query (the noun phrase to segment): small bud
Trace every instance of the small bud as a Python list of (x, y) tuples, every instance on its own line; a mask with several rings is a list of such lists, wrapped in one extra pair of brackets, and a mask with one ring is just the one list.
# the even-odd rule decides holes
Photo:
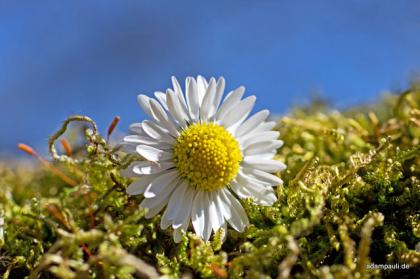
[(369, 112), (368, 115), (369, 119), (371, 122), (375, 127), (378, 126), (379, 122), (379, 120), (375, 113), (373, 112)]
[(210, 265), (209, 263), (209, 267), (213, 273), (217, 278), (228, 278), (228, 275), (226, 270), (220, 267), (216, 264), (215, 263), (211, 263)]
[(21, 143), (19, 145), (18, 143), (18, 148), (28, 154), (32, 156), (38, 157), (37, 156), (39, 155), (29, 146), (25, 144)]
[(70, 144), (68, 140), (64, 138), (60, 140), (60, 142), (62, 146), (65, 151), (67, 156), (72, 156), (72, 149)]
[(45, 208), (52, 216), (69, 230), (71, 231), (72, 229), (70, 224), (65, 216), (62, 212), (58, 205), (51, 203), (47, 203), (46, 205), (45, 203)]
[(118, 125), (120, 118), (119, 116), (115, 116), (109, 127), (108, 126), (107, 138), (111, 137), (110, 136), (113, 132), (116, 126)]

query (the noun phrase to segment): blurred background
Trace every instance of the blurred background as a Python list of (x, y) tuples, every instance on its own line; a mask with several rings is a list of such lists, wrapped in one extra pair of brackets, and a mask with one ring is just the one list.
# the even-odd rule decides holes
[(268, 108), (276, 114), (284, 114), (295, 105), (308, 104), (313, 93), (321, 95), (338, 108), (376, 101), (384, 90), (403, 90), (420, 69), (420, 0), (385, 1), (381, 0), (323, 1), (243, 1), (176, 1), (156, 1), (136, 0), (114, 1), (29, 1), (5, 0), (0, 3), (0, 156), (12, 156), (18, 152), (16, 146), (18, 142), (25, 142), (45, 152), (48, 138), (66, 117), (73, 114), (83, 114), (92, 117), (104, 132), (115, 115), (121, 115), (119, 129), (124, 133), (130, 123), (142, 120), (145, 116), (138, 107), (135, 96), (140, 93), (151, 95), (155, 90), (165, 90), (170, 84), (171, 74), (182, 80), (188, 75), (225, 76), (228, 90), (244, 85), (247, 89), (246, 94), (257, 94), (256, 110)]

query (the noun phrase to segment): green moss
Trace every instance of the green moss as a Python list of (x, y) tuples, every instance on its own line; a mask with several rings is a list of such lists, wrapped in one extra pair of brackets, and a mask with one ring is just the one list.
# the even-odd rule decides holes
[[(78, 183), (74, 187), (51, 171), (51, 167), (31, 166), (20, 164), (14, 167), (0, 164), (0, 272), (4, 278), (130, 278), (158, 277), (177, 278), (183, 275), (205, 278), (314, 278), (357, 278), (386, 277), (413, 278), (420, 268), (420, 253), (414, 249), (420, 240), (420, 90), (414, 86), (402, 94), (389, 96), (375, 106), (352, 109), (342, 113), (332, 111), (318, 103), (308, 108), (299, 108), (279, 121), (277, 127), (285, 144), (278, 152), (277, 158), (287, 163), (288, 169), (280, 175), (285, 183), (277, 189), (278, 201), (271, 207), (256, 206), (249, 200), (241, 200), (252, 224), (242, 233), (220, 230), (211, 242), (205, 243), (190, 232), (179, 244), (172, 243), (172, 231), (159, 229), (160, 216), (145, 220), (143, 211), (137, 208), (143, 197), (127, 197), (125, 190), (130, 181), (120, 176), (119, 171), (134, 159), (113, 147), (99, 134), (95, 123), (88, 117), (72, 117), (65, 121), (62, 128), (49, 141), (55, 167)], [(85, 143), (74, 147), (75, 151), (71, 156), (59, 155), (54, 144), (74, 120), (87, 123), (84, 133)], [(366, 268), (369, 263), (383, 264), (388, 263), (410, 264), (410, 268), (403, 270), (383, 270)]]

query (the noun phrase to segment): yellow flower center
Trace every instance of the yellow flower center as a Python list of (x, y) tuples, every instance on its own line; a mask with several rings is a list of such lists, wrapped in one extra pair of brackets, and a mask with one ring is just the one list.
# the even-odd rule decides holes
[(234, 137), (223, 127), (213, 123), (198, 123), (190, 126), (185, 130), (181, 134), (174, 145), (173, 156), (173, 161), (181, 176), (188, 180), (190, 185), (194, 186), (199, 190), (212, 191), (226, 186), (234, 179), (238, 172), (242, 156), (238, 143)]

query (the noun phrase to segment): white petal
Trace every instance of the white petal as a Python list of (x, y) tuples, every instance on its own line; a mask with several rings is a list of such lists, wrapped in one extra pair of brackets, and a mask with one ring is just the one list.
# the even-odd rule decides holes
[(203, 206), (203, 201), (204, 197), (203, 195), (203, 191), (198, 191), (193, 201), (191, 214), (192, 222), (195, 232), (199, 237), (203, 238), (204, 229), (205, 225), (205, 218)]
[(265, 121), (269, 114), (269, 110), (262, 110), (252, 116), (239, 126), (235, 134), (236, 138), (249, 133), (250, 132), (263, 122)]
[(254, 168), (267, 172), (272, 172), (270, 173), (281, 171), (285, 169), (286, 169), (286, 165), (283, 163), (277, 160), (273, 160), (261, 159), (245, 157), (243, 162), (243, 166), (245, 167)]
[(223, 197), (223, 194), (221, 189), (220, 189), (216, 191), (215, 190), (214, 195), (215, 201), (217, 209), (220, 211), (222, 218), (223, 223), (224, 221), (224, 219), (228, 219), (231, 218), (231, 213), (230, 206), (229, 204), (225, 204)]
[(130, 163), (130, 165), (126, 168), (121, 170), (120, 173), (122, 177), (127, 177), (125, 178), (134, 177), (138, 176), (138, 175), (134, 173), (132, 167), (133, 169), (133, 167), (136, 162), (132, 162), (134, 163)]
[[(264, 189), (272, 189), (272, 185), (271, 184), (261, 180), (259, 180), (255, 177), (254, 176), (249, 174), (250, 173), (246, 173), (246, 169), (245, 169), (242, 167), (241, 166), (235, 179), (239, 182), (238, 183), (246, 184), (250, 184), (254, 186), (255, 188)], [(264, 188), (259, 188), (262, 187)]]
[(139, 104), (142, 109), (147, 115), (153, 119), (155, 119), (155, 117), (152, 112), (150, 105), (150, 99), (148, 96), (141, 94), (137, 96), (137, 100)]
[(121, 174), (125, 177), (134, 177), (138, 176), (142, 177), (146, 175), (154, 174), (158, 174), (169, 169), (174, 168), (174, 166), (173, 162), (169, 161), (154, 162), (146, 161), (134, 161), (126, 168), (122, 170), (121, 169)]
[(272, 205), (277, 199), (271, 187), (267, 187), (260, 184), (252, 183), (248, 181), (240, 180), (237, 176), (237, 180), (232, 181), (231, 184), (232, 190), (241, 198), (253, 198), (254, 202), (260, 205), (267, 206)]
[(146, 135), (143, 130), (142, 127), (142, 123), (134, 123), (129, 126), (129, 130), (138, 135), (142, 136)]
[(210, 204), (209, 193), (208, 191), (204, 191), (203, 194), (203, 202), (202, 206), (204, 210), (204, 217), (205, 215), (204, 222), (203, 241), (208, 241), (210, 237), (212, 230), (214, 218), (212, 218), (213, 216), (211, 215), (210, 208)]
[(136, 148), (137, 144), (129, 143), (125, 143), (121, 144), (121, 146), (122, 149), (120, 149), (126, 153), (136, 153)]
[(237, 104), (239, 104), (240, 101), (244, 93), (245, 89), (243, 86), (242, 86), (229, 93), (228, 93), (218, 111), (216, 114), (216, 120), (221, 121), (225, 116), (231, 109), (235, 108)]
[(185, 234), (188, 228), (190, 222), (189, 215), (188, 218), (185, 218), (184, 222), (180, 228), (178, 228), (174, 229), (174, 233), (173, 235), (175, 244), (181, 241), (182, 239), (182, 235)]
[(181, 210), (179, 211), (177, 215), (173, 220), (173, 228), (177, 228), (185, 224), (187, 218), (189, 221), (191, 214), (191, 209), (194, 197), (196, 193), (196, 190), (192, 187), (188, 185), (187, 188), (186, 192), (184, 197), (182, 197), (182, 201), (177, 201), (182, 204)]
[(213, 191), (209, 193), (210, 208), (210, 217), (212, 220), (212, 228), (214, 232), (218, 232), (216, 231), (223, 225), (224, 221), (223, 215), (221, 211), (218, 207), (217, 198), (216, 196), (217, 192), (215, 191)]
[(126, 192), (129, 195), (136, 195), (143, 194), (147, 187), (151, 182), (151, 181), (155, 179), (157, 177), (154, 175), (145, 175), (147, 176), (143, 176), (132, 183), (127, 187)]
[(195, 79), (191, 78), (192, 77), (187, 77), (186, 82), (186, 97), (190, 115), (190, 117), (193, 121), (198, 119), (199, 111), (199, 105), (200, 107), (199, 99), (197, 91), (197, 85)]
[(174, 137), (170, 136), (168, 131), (155, 123), (151, 121), (147, 120), (146, 120), (142, 122), (142, 127), (144, 132), (150, 137), (157, 140), (166, 142), (171, 144), (175, 141)]
[[(185, 218), (183, 223), (182, 224), (181, 228), (182, 232), (186, 233), (188, 229), (190, 223), (191, 213), (191, 209), (187, 217), (188, 218)], [(194, 195), (196, 194), (196, 191), (194, 191)], [(193, 201), (194, 200), (191, 200), (191, 205)], [(194, 196), (192, 197), (194, 198)]]
[(178, 97), (177, 97), (175, 92), (168, 90), (167, 93), (167, 102), (169, 110), (169, 111), (173, 117), (177, 120), (181, 127), (186, 127), (187, 125), (188, 116), (186, 111), (184, 111), (184, 109), (180, 102)]
[(183, 94), (182, 89), (179, 83), (175, 77), (173, 76), (172, 75), (171, 79), (174, 91), (175, 92), (180, 95), (182, 96)]
[(157, 91), (157, 92), (154, 93), (155, 96), (159, 101), (163, 107), (167, 110), (168, 110), (168, 108), (166, 98), (166, 94), (162, 92)]
[(235, 186), (240, 188), (239, 191), (243, 191), (243, 193), (246, 193), (250, 195), (255, 194), (262, 194), (271, 190), (272, 190), (272, 187), (265, 184), (260, 183), (254, 178), (238, 173), (237, 177), (231, 182), (232, 186), (235, 185)]
[(224, 232), (223, 234), (222, 241), (224, 242), (226, 240), (228, 233), (227, 224), (228, 223), (224, 222), (221, 228), (222, 228)]
[(153, 198), (146, 198), (141, 202), (140, 207), (142, 208), (146, 208), (149, 210), (146, 214), (145, 216), (146, 218), (150, 218), (152, 217), (161, 211), (168, 202), (169, 198), (169, 197), (176, 188), (177, 184), (175, 187), (171, 187), (167, 190), (169, 191), (164, 191), (159, 195)]
[(124, 138), (124, 142), (127, 144), (136, 146), (140, 144), (148, 145), (156, 147), (158, 147), (163, 150), (167, 150), (172, 148), (172, 144), (152, 138), (147, 135), (143, 136), (135, 135), (130, 135), (125, 137)]
[[(121, 171), (121, 174), (126, 177), (141, 176), (147, 175), (151, 173), (149, 173), (147, 174), (138, 172), (138, 167), (140, 167), (147, 164), (150, 164), (150, 162), (146, 161), (133, 161), (135, 162), (131, 162), (129, 166)], [(136, 172), (135, 173), (134, 168), (136, 168)]]
[(237, 194), (239, 198), (243, 199), (251, 197), (251, 198), (255, 198), (254, 197), (243, 185), (244, 184), (240, 184), (235, 180), (234, 180), (230, 182), (231, 189)]
[(197, 91), (199, 100), (199, 104), (201, 107), (208, 85), (207, 81), (203, 76), (199, 75), (197, 77)]
[(143, 161), (133, 165), (133, 172), (136, 174), (141, 175), (156, 174), (174, 167), (174, 164), (171, 162), (160, 162), (156, 163), (156, 162)]
[(155, 99), (151, 99), (150, 101), (150, 105), (154, 115), (155, 115), (159, 122), (159, 124), (168, 130), (172, 136), (176, 137), (180, 135), (175, 125), (172, 120), (168, 116), (162, 107)]
[(184, 222), (181, 227), (174, 229), (174, 240), (176, 244), (182, 240), (182, 236), (187, 230), (190, 222), (189, 215), (188, 218), (185, 218)]
[[(153, 217), (157, 214), (164, 208), (168, 201), (168, 196), (166, 196), (162, 199), (156, 199), (158, 198), (152, 199), (144, 199), (143, 201), (140, 205), (141, 208), (147, 208), (148, 210), (144, 217), (148, 218), (148, 219)], [(149, 200), (150, 202), (150, 204), (154, 204), (153, 205), (149, 205)]]
[(175, 243), (179, 243), (182, 239), (182, 235), (183, 233), (180, 228), (176, 229), (175, 229), (173, 233), (173, 238)]
[(220, 119), (221, 124), (228, 129), (236, 124), (240, 123), (244, 120), (245, 120), (248, 115), (251, 111), (255, 103), (256, 97), (254, 96), (249, 96), (240, 102), (235, 108), (231, 110), (226, 114), (224, 118)]
[(151, 138), (158, 140), (162, 140), (163, 138), (166, 134), (162, 129), (158, 129), (161, 127), (159, 126), (153, 122), (148, 120), (146, 120), (142, 122), (142, 127), (144, 132)]
[(187, 190), (188, 186), (185, 181), (182, 181), (181, 183), (174, 192), (170, 198), (167, 209), (168, 209), (168, 212), (167, 217), (171, 220), (175, 219), (176, 216), (177, 218), (178, 213), (184, 205), (184, 199), (185, 193)]
[(267, 141), (276, 140), (279, 136), (279, 132), (275, 131), (263, 131), (265, 132), (260, 132), (254, 133), (240, 137), (238, 138), (238, 142), (239, 142), (243, 149), (247, 148), (249, 145), (260, 142)]
[(262, 194), (253, 194), (251, 191), (251, 197), (256, 204), (263, 206), (272, 206), (277, 200), (277, 198), (273, 191)]
[(209, 114), (211, 113), (213, 109), (213, 105), (216, 92), (216, 82), (214, 78), (211, 78), (204, 97), (200, 110), (200, 119), (204, 121), (207, 121), (211, 115)]
[(273, 129), (276, 125), (277, 123), (275, 121), (271, 121), (269, 122), (265, 122), (258, 126), (252, 131), (253, 133), (260, 132), (269, 131)]
[(172, 153), (170, 152), (164, 151), (150, 146), (144, 145), (138, 145), (136, 148), (137, 153), (144, 157), (147, 160), (156, 162), (161, 161), (167, 160), (172, 158)]
[(265, 141), (254, 143), (248, 146), (244, 149), (244, 155), (247, 156), (262, 154), (266, 153), (270, 153), (277, 150), (279, 148), (283, 145), (283, 141), (279, 140), (273, 140), (271, 141)]
[(186, 113), (188, 113), (188, 109), (185, 98), (184, 97), (183, 92), (179, 83), (175, 77), (173, 75), (172, 78), (172, 82), (174, 90), (174, 91), (180, 102), (183, 109)]
[(171, 219), (170, 221), (167, 217), (168, 209), (166, 209), (164, 213), (161, 217), (160, 227), (162, 230), (166, 230), (171, 224)]
[(229, 224), (236, 230), (241, 233), (249, 223), (249, 221), (245, 211), (244, 210), (242, 206), (239, 202), (227, 189), (223, 189), (222, 192), (225, 203), (230, 205), (231, 209), (232, 216), (228, 220)]
[(125, 136), (123, 140), (125, 141), (123, 142), (138, 144), (153, 144), (158, 141), (150, 137), (146, 136), (132, 135), (127, 135), (129, 136)]
[(157, 196), (163, 192), (163, 191), (167, 191), (175, 187), (176, 181), (178, 177), (178, 173), (177, 169), (172, 171), (167, 171), (163, 173), (162, 173), (154, 180), (150, 183), (145, 192), (144, 195), (147, 198), (152, 198)]
[(217, 82), (215, 97), (214, 98), (212, 108), (210, 112), (210, 116), (212, 116), (216, 113), (222, 99), (225, 87), (225, 81), (223, 77), (222, 78), (221, 76)]
[[(257, 192), (264, 192), (269, 191), (273, 189), (270, 184), (266, 183), (246, 174), (241, 170), (239, 170), (237, 177), (236, 175), (236, 180), (238, 184), (243, 186), (244, 187), (252, 188), (253, 189)], [(250, 191), (253, 192), (255, 191)]]
[(283, 182), (280, 178), (276, 176), (261, 170), (250, 168), (248, 168), (244, 167), (243, 169), (245, 174), (249, 174), (254, 176), (257, 179), (265, 183), (267, 183), (274, 186), (277, 185), (281, 185), (284, 183)]

